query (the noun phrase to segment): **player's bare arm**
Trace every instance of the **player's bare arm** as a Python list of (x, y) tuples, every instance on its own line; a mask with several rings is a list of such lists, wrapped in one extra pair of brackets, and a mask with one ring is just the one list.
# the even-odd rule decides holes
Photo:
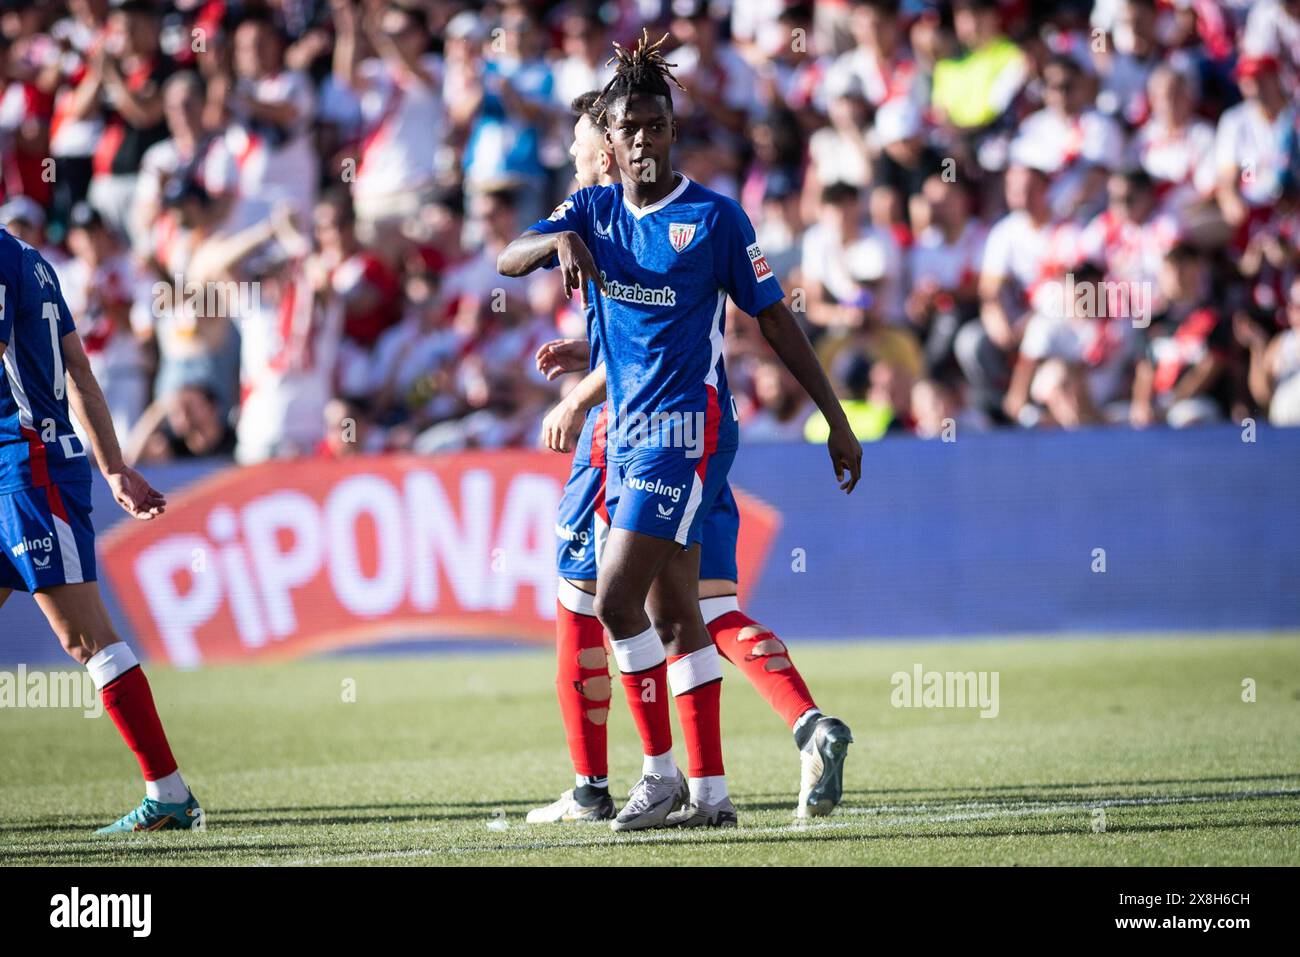
[(569, 452), (581, 433), (587, 412), (606, 400), (606, 368), (603, 363), (581, 380), (545, 417), (542, 428), (542, 443), (548, 449), (559, 452)]
[(845, 492), (852, 492), (860, 478), (862, 449), (849, 424), (841, 406), (809, 341), (785, 303), (778, 301), (760, 311), (756, 317), (763, 335), (774, 351), (817, 405), (831, 428), (827, 444), (837, 479)]
[(591, 253), (580, 236), (571, 231), (547, 234), (528, 229), (505, 248), (497, 258), (497, 271), (504, 276), (517, 277), (527, 275), (556, 257), (563, 280), (566, 297), (570, 297), (574, 289), (580, 290), (585, 303), (587, 280), (593, 281), (600, 292), (604, 292), (603, 283)]
[(149, 520), (163, 513), (166, 504), (164, 496), (150, 485), (142, 475), (126, 464), (117, 440), (106, 401), (92, 371), (78, 334), (72, 331), (62, 337), (61, 342), (66, 370), (69, 406), (88, 432), (96, 463), (112, 490), (116, 501), (129, 514), (138, 519)]

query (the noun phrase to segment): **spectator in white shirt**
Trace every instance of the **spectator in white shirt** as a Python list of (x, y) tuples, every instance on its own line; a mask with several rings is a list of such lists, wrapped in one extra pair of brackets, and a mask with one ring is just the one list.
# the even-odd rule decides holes
[[(428, 52), (429, 37), (424, 20), (408, 9), (392, 5), (362, 23), (353, 8), (340, 0), (334, 8), (339, 35), (334, 50), (334, 77), (339, 83), (347, 85), (359, 98), (363, 117), (363, 132), (352, 189), (359, 234), (368, 241), (394, 238), (402, 223), (418, 211), (422, 191), (432, 187), (447, 125), (440, 93), (442, 69), (439, 57)], [(364, 22), (364, 31), (378, 55), (358, 62), (359, 32)]]
[(1215, 137), (1213, 126), (1195, 116), (1193, 99), (1187, 75), (1163, 63), (1152, 71), (1147, 87), (1151, 111), (1150, 117), (1136, 132), (1129, 146), (1130, 165), (1143, 169), (1157, 184), (1163, 211), (1174, 215), (1191, 230), (1202, 231), (1213, 227), (1213, 220), (1221, 220), (1216, 207), (1211, 208), (1216, 184), (1214, 161)]
[(233, 120), (226, 137), (239, 169), (238, 201), (232, 217), (232, 227), (239, 230), (267, 218), (275, 205), (287, 202), (300, 228), (309, 222), (317, 191), (320, 162), (310, 136), (315, 110), (315, 94), (309, 76), (284, 68), (284, 42), (270, 17), (254, 14), (243, 20), (234, 34), (235, 79), (216, 93)]
[(1245, 100), (1224, 112), (1220, 118), (1216, 135), (1217, 197), (1225, 219), (1233, 227), (1242, 227), (1256, 210), (1265, 215), (1282, 193), (1287, 175), (1297, 175), (1296, 112), (1281, 83), (1278, 60), (1271, 56), (1242, 58), (1238, 63), (1235, 73)]
[(1032, 157), (1033, 165), (1053, 174), (1048, 197), (1052, 212), (1057, 218), (1088, 217), (1099, 211), (1104, 203), (1104, 190), (1107, 174), (1121, 167), (1124, 145), (1123, 134), (1116, 122), (1090, 106), (1081, 66), (1070, 55), (1056, 54), (1049, 59), (1043, 69), (1045, 107), (1022, 121), (1012, 151), (1022, 159)]

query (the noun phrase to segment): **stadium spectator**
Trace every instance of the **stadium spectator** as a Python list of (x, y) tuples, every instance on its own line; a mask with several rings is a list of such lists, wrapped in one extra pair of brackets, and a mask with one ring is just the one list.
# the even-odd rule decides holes
[(940, 121), (968, 135), (990, 127), (1010, 108), (1027, 77), (1027, 58), (1021, 48), (1003, 34), (999, 6), (991, 0), (958, 0), (953, 5), (954, 36), (963, 51), (960, 56), (941, 59), (934, 66), (931, 96), (931, 104)]
[(1233, 325), (1237, 338), (1249, 351), (1249, 385), (1253, 398), (1260, 407), (1267, 409), (1269, 421), (1276, 426), (1300, 426), (1300, 277), (1291, 282), (1285, 309), (1288, 326), (1271, 339), (1247, 317), (1238, 317)]
[(953, 350), (958, 329), (978, 316), (978, 278), (987, 231), (971, 216), (969, 196), (965, 188), (938, 175), (931, 175), (923, 186), (913, 223), (922, 227), (908, 253), (909, 290), (905, 304), (907, 317), (923, 343), (928, 375), (950, 379), (956, 372)]
[(404, 220), (417, 214), (423, 192), (433, 185), (447, 124), (440, 95), (442, 68), (440, 58), (427, 52), (429, 41), (426, 22), (410, 9), (392, 5), (366, 21), (365, 33), (377, 55), (360, 61), (361, 15), (350, 0), (335, 0), (333, 7), (338, 35), (334, 49), (333, 70), (335, 80), (358, 96), (365, 125), (352, 187), (356, 219), (363, 234), (391, 239)]
[[(569, 100), (608, 79), (609, 42), (669, 33), (664, 49), (689, 93), (676, 92), (681, 171), (738, 199), (753, 220), (759, 245), (815, 339), (818, 354), (868, 436), (890, 431), (942, 437), (945, 419), (966, 427), (1009, 418), (1070, 427), (1092, 422), (1181, 425), (1254, 415), (1295, 422), (1295, 284), (1300, 265), (1300, 124), (1295, 107), (1300, 2), (1168, 3), (1123, 0), (1049, 6), (990, 0), (707, 3), (687, 2), (320, 0), (310, 3), (164, 3), (159, 0), (71, 0), (8, 6), (0, 22), (0, 220), (54, 263), (122, 433), (145, 421), (150, 456), (229, 450), (218, 421), (236, 432), (238, 458), (531, 444), (538, 415), (564, 385), (537, 380), (527, 352), (540, 335), (582, 335), (582, 315), (550, 273), (513, 281), (496, 275), (496, 250), (568, 194)], [(747, 434), (775, 440), (803, 433), (807, 408), (774, 371), (752, 320), (729, 307), (724, 347)], [(1107, 309), (1127, 315), (1067, 316), (1062, 294), (1090, 270), (1100, 268)], [(345, 418), (357, 423), (355, 444), (332, 433)]]
[(1146, 87), (1151, 111), (1148, 118), (1136, 131), (1129, 145), (1129, 165), (1139, 167), (1156, 183), (1162, 211), (1176, 217), (1187, 233), (1208, 242), (1223, 238), (1220, 229), (1221, 217), (1213, 201), (1216, 184), (1214, 127), (1195, 115), (1193, 97), (1186, 74), (1162, 62), (1151, 73)]
[(1014, 157), (1053, 175), (1047, 197), (1053, 214), (1057, 219), (1084, 218), (1099, 212), (1104, 202), (1104, 187), (1108, 173), (1120, 169), (1123, 158), (1123, 134), (1118, 124), (1090, 104), (1088, 89), (1080, 63), (1066, 53), (1051, 56), (1043, 70), (1044, 107), (1027, 118), (1020, 124), (1011, 148)]
[(77, 329), (96, 378), (102, 388), (120, 443), (124, 440), (150, 400), (151, 361), (142, 341), (151, 331), (147, 323), (132, 322), (135, 302), (150, 299), (148, 287), (105, 219), (85, 202), (72, 209), (68, 242), (72, 257), (63, 265), (59, 277), (65, 299), (77, 323)]
[(89, 197), (93, 206), (112, 228), (125, 233), (140, 165), (145, 151), (166, 136), (162, 103), (162, 84), (173, 69), (173, 63), (160, 49), (160, 23), (157, 9), (146, 0), (128, 0), (110, 10), (105, 41), (91, 49), (87, 67), (72, 96), (67, 115), (71, 120), (84, 120), (96, 114), (103, 124), (96, 137)]
[(1217, 127), (1215, 152), (1218, 177), (1218, 201), (1225, 219), (1237, 231), (1237, 246), (1244, 246), (1249, 224), (1267, 217), (1288, 183), (1300, 174), (1300, 148), (1297, 144), (1296, 109), (1282, 86), (1277, 58), (1266, 56), (1244, 57), (1237, 63), (1236, 74), (1244, 100), (1224, 112)]
[(1209, 270), (1201, 255), (1185, 245), (1170, 251), (1159, 278), (1167, 306), (1146, 329), (1146, 353), (1138, 365), (1133, 388), (1132, 422), (1138, 427), (1163, 422), (1174, 428), (1225, 419), (1238, 402), (1234, 390), (1241, 378), (1232, 367), (1233, 326), (1220, 308), (1213, 304)]

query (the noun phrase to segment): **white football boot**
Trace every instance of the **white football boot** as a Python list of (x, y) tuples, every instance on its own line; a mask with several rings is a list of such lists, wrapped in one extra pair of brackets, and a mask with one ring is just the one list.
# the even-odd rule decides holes
[(679, 769), (674, 769), (674, 777), (670, 778), (657, 774), (645, 774), (630, 791), (628, 801), (611, 824), (612, 831), (639, 830), (664, 826), (669, 815), (683, 806), (689, 799), (688, 782)]

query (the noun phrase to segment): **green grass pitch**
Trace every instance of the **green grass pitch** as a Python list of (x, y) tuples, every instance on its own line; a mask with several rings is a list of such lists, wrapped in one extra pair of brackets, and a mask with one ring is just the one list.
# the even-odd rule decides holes
[[(792, 816), (799, 763), (788, 731), (736, 672), (728, 667), (723, 696), (726, 761), (742, 827), (728, 832), (652, 832), (618, 837), (599, 825), (526, 826), (523, 815), (571, 784), (547, 651), (468, 656), (352, 657), (184, 673), (152, 668), (150, 678), (182, 769), (208, 811), (207, 831), (96, 840), (87, 832), (131, 808), (141, 797), (135, 764), (106, 717), (89, 721), (73, 710), (0, 710), (0, 864), (584, 864), (1279, 865), (1300, 861), (1300, 637), (1292, 634), (1233, 638), (1173, 638), (796, 645), (794, 655), (824, 709), (848, 720), (857, 738), (847, 766), (845, 803), (832, 818), (797, 825)], [(1000, 714), (984, 720), (975, 711), (892, 708), (890, 676), (919, 662), (928, 670), (999, 671)], [(634, 731), (616, 686), (610, 729), (612, 786), (621, 797), (640, 766)], [(1255, 680), (1256, 702), (1242, 701), (1246, 678)], [(355, 682), (355, 702), (344, 701), (347, 681)]]

